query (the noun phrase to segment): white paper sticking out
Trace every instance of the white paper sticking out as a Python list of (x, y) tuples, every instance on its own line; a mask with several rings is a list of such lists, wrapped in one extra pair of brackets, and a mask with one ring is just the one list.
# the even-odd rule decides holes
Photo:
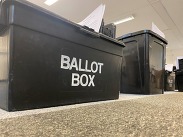
[(166, 64), (165, 66), (165, 70), (172, 72), (173, 70), (173, 64)]
[(99, 32), (99, 31), (103, 17), (105, 9), (105, 5), (103, 4), (102, 4), (96, 8), (93, 12), (82, 21), (79, 23), (77, 24), (84, 26), (86, 26), (93, 29), (97, 32)]
[(178, 63), (179, 59), (183, 59), (183, 56), (178, 56), (176, 59), (176, 68), (178, 71), (179, 67), (179, 61)]
[(152, 31), (158, 34), (162, 37), (165, 38), (165, 36), (163, 32), (152, 22)]

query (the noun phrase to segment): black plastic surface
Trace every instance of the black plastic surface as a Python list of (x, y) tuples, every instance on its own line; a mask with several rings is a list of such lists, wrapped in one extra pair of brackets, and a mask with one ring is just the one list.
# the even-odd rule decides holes
[[(121, 73), (122, 51), (124, 44), (116, 40), (101, 34), (87, 30), (76, 24), (66, 20), (49, 12), (27, 2), (16, 0), (6, 0), (1, 7), (4, 17), (0, 20), (6, 20), (6, 29), (2, 33), (0, 38), (3, 42), (0, 46), (0, 62), (4, 62), (0, 64), (0, 107), (9, 111), (22, 110), (27, 109), (78, 103), (103, 100), (116, 99), (119, 97)], [(79, 75), (81, 80), (78, 86), (76, 79)]]
[(102, 32), (103, 34), (108, 36), (112, 38), (116, 38), (116, 25), (113, 24), (113, 23), (109, 23), (111, 24), (108, 24), (104, 26), (103, 27), (101, 34)]
[(183, 70), (183, 59), (178, 59), (179, 70)]
[(178, 91), (183, 92), (183, 70), (180, 70), (176, 71), (176, 80)]
[(166, 91), (174, 91), (175, 89), (175, 72), (169, 72), (165, 71), (165, 77), (164, 75), (165, 80), (164, 89)]
[(122, 67), (122, 75), (121, 92), (123, 93), (144, 94), (162, 94), (164, 91), (164, 79), (165, 57), (165, 52), (167, 41), (162, 38), (153, 32), (149, 30), (142, 30), (144, 31), (140, 31), (133, 33), (128, 34), (118, 38), (118, 40), (122, 41), (124, 42), (126, 46), (123, 50), (123, 55), (124, 55)]
[(150, 30), (143, 30), (139, 31), (131, 33), (126, 34), (120, 37), (117, 38), (120, 39), (124, 39), (137, 36), (137, 35), (148, 34), (155, 37), (157, 39), (161, 40), (163, 43), (168, 44), (168, 41), (159, 35), (154, 32)]

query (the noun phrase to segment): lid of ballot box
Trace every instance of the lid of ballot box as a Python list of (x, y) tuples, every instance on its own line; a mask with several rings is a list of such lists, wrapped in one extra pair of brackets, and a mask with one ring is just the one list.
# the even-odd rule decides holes
[(151, 35), (160, 40), (165, 44), (168, 44), (168, 41), (167, 40), (156, 33), (150, 30), (140, 30), (142, 31), (132, 32), (134, 33), (129, 33), (117, 38), (119, 40), (125, 39), (139, 35), (146, 34), (147, 34)]
[(71, 31), (71, 28), (80, 31), (90, 35), (93, 37), (95, 37), (103, 39), (116, 44), (116, 45), (124, 47), (124, 43), (117, 40), (104, 35), (103, 34), (88, 30), (84, 28), (80, 25), (66, 19), (49, 11), (31, 3), (27, 1), (19, 0), (5, 0), (1, 2), (0, 21), (0, 31), (2, 31), (6, 29), (9, 25), (17, 25), (34, 30), (45, 33), (48, 33), (52, 35), (57, 35), (57, 36), (61, 33), (60, 30), (63, 33), (62, 29), (66, 29), (63, 27), (71, 27), (66, 31)]

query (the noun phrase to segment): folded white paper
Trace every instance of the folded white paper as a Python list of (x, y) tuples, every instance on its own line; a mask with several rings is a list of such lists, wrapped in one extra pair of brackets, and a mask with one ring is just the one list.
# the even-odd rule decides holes
[(161, 37), (165, 38), (165, 34), (152, 22), (152, 31), (160, 35)]
[(102, 21), (105, 9), (105, 5), (103, 4), (102, 4), (96, 8), (93, 12), (82, 21), (79, 23), (78, 23), (79, 25), (86, 26), (93, 29), (97, 32), (99, 32), (99, 31)]

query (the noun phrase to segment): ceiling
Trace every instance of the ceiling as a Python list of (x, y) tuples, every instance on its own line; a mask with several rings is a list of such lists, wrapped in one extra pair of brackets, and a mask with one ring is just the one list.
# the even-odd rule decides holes
[(167, 58), (166, 64), (175, 64), (175, 60), (177, 56), (183, 56), (183, 19), (182, 15), (183, 5), (183, 0), (59, 0), (54, 4), (52, 6), (48, 6), (44, 4), (44, 0), (26, 0), (51, 11), (67, 19), (77, 23), (83, 20), (87, 16), (96, 8), (102, 3), (106, 5), (104, 19), (105, 24), (107, 24), (124, 18), (130, 15), (134, 15), (135, 19), (134, 20), (117, 25), (117, 34), (116, 32), (117, 37), (129, 33), (141, 30), (147, 29), (151, 29), (152, 21), (165, 35), (165, 37), (168, 41), (166, 56)]

